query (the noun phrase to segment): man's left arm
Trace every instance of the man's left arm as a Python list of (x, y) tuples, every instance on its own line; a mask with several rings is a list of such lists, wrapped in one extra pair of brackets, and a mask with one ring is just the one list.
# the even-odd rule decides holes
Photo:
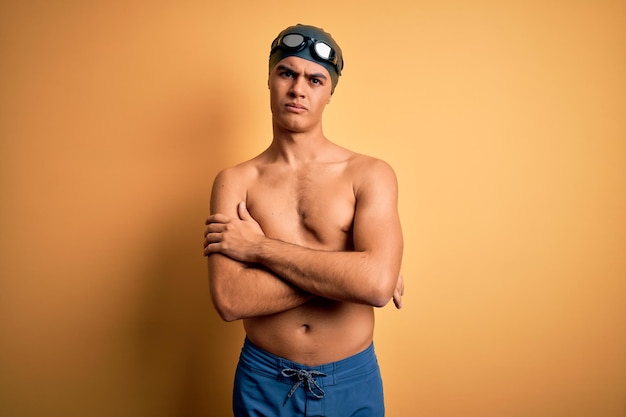
[(373, 160), (359, 172), (366, 172), (355, 185), (356, 203), (353, 231), (354, 251), (328, 251), (311, 249), (264, 236), (242, 202), (239, 206), (239, 219), (231, 219), (223, 223), (213, 223), (212, 241), (204, 250), (210, 253), (220, 252), (236, 260), (261, 264), (282, 278), (305, 291), (326, 298), (381, 307), (387, 304), (393, 297), (395, 302), (399, 297), (397, 284), (401, 282), (400, 271), (403, 243), (397, 205), (398, 190), (396, 177), (391, 167), (382, 161)]

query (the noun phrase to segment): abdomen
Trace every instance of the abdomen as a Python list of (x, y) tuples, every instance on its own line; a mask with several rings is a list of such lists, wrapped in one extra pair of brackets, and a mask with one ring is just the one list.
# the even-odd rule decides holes
[(373, 307), (365, 305), (339, 302), (326, 299), (318, 298), (297, 308), (285, 312), (263, 317), (253, 318), (244, 320), (245, 329), (248, 337), (254, 344), (271, 353), (299, 363), (311, 366), (337, 361), (353, 355), (367, 348), (373, 340), (374, 318)]

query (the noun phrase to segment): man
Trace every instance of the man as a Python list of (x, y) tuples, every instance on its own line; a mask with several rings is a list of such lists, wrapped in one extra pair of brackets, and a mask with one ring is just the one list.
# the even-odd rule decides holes
[(216, 309), (225, 321), (243, 319), (246, 337), (235, 377), (233, 404), (235, 416), (384, 416), (384, 407), (381, 377), (373, 347), (374, 307), (383, 307), (391, 298), (400, 309), (403, 282), (400, 270), (403, 243), (397, 207), (397, 182), (394, 172), (385, 162), (347, 150), (329, 141), (322, 131), (322, 112), (330, 101), (343, 67), (342, 51), (329, 34), (314, 26), (296, 25), (283, 30), (274, 41), (270, 52), (268, 81), (273, 127), (273, 139), (269, 147), (255, 158), (220, 172), (214, 181), (203, 251), (208, 257), (211, 296)]

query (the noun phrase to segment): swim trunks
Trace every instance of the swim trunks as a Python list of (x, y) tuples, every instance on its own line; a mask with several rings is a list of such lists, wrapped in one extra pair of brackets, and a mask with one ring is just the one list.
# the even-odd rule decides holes
[(339, 361), (313, 367), (290, 361), (265, 351), (256, 346), (246, 338), (241, 353), (235, 376), (233, 399), (233, 410), (236, 417), (384, 417), (384, 402), (381, 376), (373, 344), (360, 353)]

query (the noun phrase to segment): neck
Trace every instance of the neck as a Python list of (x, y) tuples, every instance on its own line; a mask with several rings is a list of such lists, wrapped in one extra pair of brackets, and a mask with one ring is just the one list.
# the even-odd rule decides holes
[(309, 162), (317, 160), (324, 152), (331, 143), (324, 135), (321, 128), (312, 131), (300, 132), (295, 132), (286, 130), (273, 125), (273, 139), (269, 149), (276, 157), (291, 163)]

